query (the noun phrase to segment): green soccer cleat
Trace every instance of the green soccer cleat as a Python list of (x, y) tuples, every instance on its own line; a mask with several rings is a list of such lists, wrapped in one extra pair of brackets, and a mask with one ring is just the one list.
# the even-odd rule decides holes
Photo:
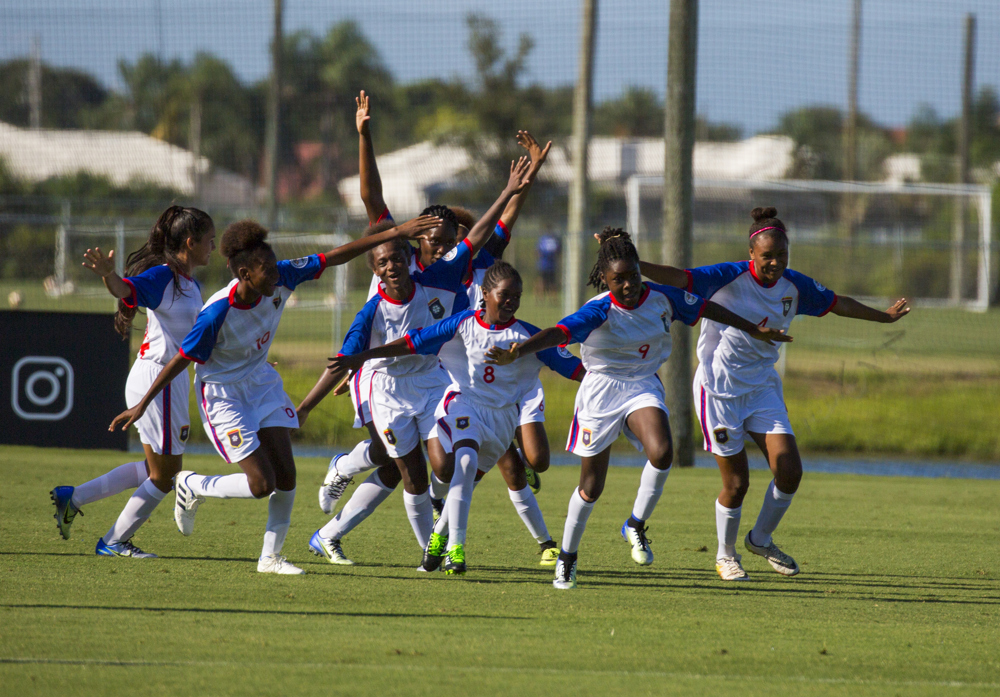
[(418, 568), (419, 571), (432, 572), (440, 568), (447, 553), (448, 536), (436, 533), (432, 533), (424, 553), (421, 565)]
[(541, 480), (539, 474), (529, 466), (525, 466), (525, 472), (527, 483), (535, 495), (539, 493), (541, 486)]
[(444, 563), (442, 568), (445, 574), (452, 575), (458, 575), (465, 574), (467, 569), (464, 548), (463, 544), (457, 544), (449, 549), (447, 553), (447, 559)]

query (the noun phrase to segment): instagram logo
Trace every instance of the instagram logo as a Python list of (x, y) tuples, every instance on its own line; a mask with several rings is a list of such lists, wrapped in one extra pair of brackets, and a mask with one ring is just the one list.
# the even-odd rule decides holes
[(73, 405), (74, 372), (70, 363), (63, 358), (52, 356), (26, 356), (16, 362), (12, 371), (12, 388), (11, 401), (14, 412), (23, 419), (28, 420), (57, 421), (63, 419), (71, 412)]

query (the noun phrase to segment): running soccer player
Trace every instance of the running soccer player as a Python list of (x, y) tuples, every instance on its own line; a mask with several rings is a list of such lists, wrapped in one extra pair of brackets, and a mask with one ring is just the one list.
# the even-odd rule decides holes
[(376, 246), (403, 236), (414, 237), (439, 224), (438, 218), (418, 218), (390, 231), (355, 240), (330, 252), (279, 263), (266, 239), (267, 230), (249, 219), (229, 225), (222, 237), (221, 250), (235, 279), (207, 301), (173, 359), (160, 371), (139, 403), (116, 417), (109, 428), (127, 427), (141, 418), (159, 393), (193, 362), (197, 363), (196, 373), (202, 417), (207, 432), (220, 455), (229, 463), (237, 463), (244, 473), (222, 476), (202, 476), (188, 470), (176, 474), (175, 519), (183, 535), (192, 534), (195, 512), (205, 498), (269, 498), (268, 518), (258, 572), (301, 575), (302, 570), (289, 563), (280, 553), (288, 527), (297, 484), (289, 432), (299, 426), (294, 407), (283, 390), (282, 379), (266, 359), (288, 298), (299, 284), (319, 277), (326, 267), (342, 264)]
[[(776, 572), (790, 577), (800, 572), (796, 561), (776, 545), (772, 536), (797, 491), (803, 474), (801, 460), (783, 396), (782, 381), (774, 366), (779, 357), (778, 347), (748, 340), (744, 335), (709, 319), (702, 328), (697, 347), (699, 365), (693, 382), (694, 398), (706, 450), (715, 456), (724, 483), (715, 505), (718, 541), (716, 571), (723, 580), (742, 581), (749, 580), (736, 551), (742, 504), (749, 487), (749, 470), (744, 440), (748, 435), (763, 452), (773, 475), (754, 526), (743, 541), (748, 551), (765, 558)], [(787, 229), (773, 207), (753, 209), (749, 237), (749, 261), (716, 264), (687, 270), (642, 262), (642, 274), (658, 282), (687, 289), (756, 322), (759, 326), (787, 330), (796, 315), (824, 316), (828, 313), (887, 324), (897, 321), (910, 312), (904, 297), (882, 312), (845, 296), (839, 296), (811, 278), (788, 268), (789, 248)]]
[[(340, 356), (356, 356), (371, 347), (377, 347), (402, 338), (408, 330), (431, 325), (468, 306), (463, 282), (469, 272), (474, 257), (482, 247), (510, 199), (524, 187), (529, 160), (524, 157), (511, 165), (509, 179), (501, 195), (460, 244), (426, 270), (411, 274), (409, 270), (409, 245), (398, 243), (379, 246), (369, 255), (369, 264), (381, 280), (378, 295), (369, 300), (358, 314), (347, 334)], [(409, 520), (421, 549), (427, 545), (433, 527), (433, 509), (429, 497), (426, 465), (420, 445), (430, 439), (435, 422), (435, 409), (449, 383), (448, 375), (441, 367), (436, 356), (409, 356), (397, 359), (373, 360), (369, 404), (374, 431), (395, 463), (404, 487), (404, 502)], [(316, 532), (310, 541), (310, 549), (334, 563), (350, 563), (343, 555), (339, 540), (347, 532), (342, 528), (334, 538), (329, 525), (326, 535)], [(310, 409), (346, 371), (341, 368), (347, 363), (334, 360), (334, 365), (305, 399)], [(393, 486), (376, 472), (375, 476), (384, 496), (373, 496), (353, 520), (355, 526), (387, 497)], [(446, 462), (429, 447), (432, 468), (442, 477)]]
[[(436, 357), (449, 342), (464, 355), (463, 361), (446, 363), (452, 382), (436, 409), (443, 447), (455, 457), (455, 466), (444, 514), (438, 521), (425, 552), (421, 570), (434, 571), (442, 563), (446, 546), (448, 558), (443, 567), (447, 574), (462, 574), (466, 572), (465, 539), (475, 480), (480, 473), (487, 473), (507, 450), (518, 424), (518, 413), (522, 396), (533, 389), (540, 368), (544, 364), (571, 379), (583, 372), (580, 361), (554, 348), (539, 352), (535, 361), (523, 361), (505, 368), (485, 364), (486, 351), (493, 346), (523, 343), (539, 329), (515, 318), (522, 290), (520, 275), (510, 264), (499, 261), (488, 270), (482, 283), (486, 309), (463, 311), (424, 329), (411, 329), (395, 341), (354, 355), (332, 358), (331, 370), (356, 369), (366, 360), (414, 355)], [(531, 513), (524, 516), (526, 525), (539, 543), (551, 541), (540, 510), (529, 486), (524, 482), (520, 490), (510, 492), (511, 502)]]
[(576, 588), (577, 551), (589, 516), (604, 487), (612, 444), (622, 432), (635, 447), (648, 455), (631, 515), (624, 523), (620, 533), (630, 545), (632, 558), (637, 564), (649, 565), (653, 560), (645, 525), (660, 497), (672, 463), (672, 444), (663, 387), (655, 372), (668, 357), (671, 347), (670, 323), (676, 319), (693, 326), (702, 315), (740, 330), (763, 342), (791, 340), (780, 331), (757, 326), (716, 304), (676, 288), (641, 282), (638, 254), (626, 231), (607, 228), (599, 235), (600, 249), (588, 283), (604, 291), (555, 326), (537, 333), (522, 344), (514, 344), (508, 349), (490, 348), (487, 364), (502, 366), (528, 354), (572, 342), (581, 342), (582, 361), (587, 373), (577, 394), (567, 450), (582, 457), (580, 484), (571, 497), (553, 586), (558, 589)]
[[(158, 217), (145, 244), (127, 258), (124, 279), (115, 273), (114, 250), (105, 257), (99, 248), (86, 250), (83, 265), (101, 277), (107, 290), (119, 300), (114, 327), (127, 341), (138, 306), (147, 309), (147, 326), (137, 357), (130, 370), (126, 385), (126, 405), (135, 407), (190, 330), (203, 304), (200, 286), (191, 276), (194, 268), (208, 264), (214, 246), (215, 230), (212, 219), (204, 211), (172, 205)], [(154, 559), (157, 555), (142, 551), (130, 540), (171, 488), (174, 475), (180, 470), (190, 427), (188, 412), (190, 377), (186, 370), (164, 387), (161, 397), (151, 402), (145, 414), (135, 422), (146, 459), (121, 465), (95, 479), (77, 486), (56, 486), (50, 493), (56, 508), (55, 517), (62, 537), (69, 540), (72, 521), (84, 505), (130, 489), (137, 489), (110, 530), (98, 540), (95, 551), (99, 555)]]

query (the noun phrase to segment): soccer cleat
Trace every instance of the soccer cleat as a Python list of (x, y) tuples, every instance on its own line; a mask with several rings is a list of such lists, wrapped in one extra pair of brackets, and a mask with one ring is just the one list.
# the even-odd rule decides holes
[(56, 508), (56, 513), (54, 514), (61, 536), (66, 540), (70, 539), (70, 528), (76, 515), (83, 515), (82, 511), (72, 503), (72, 496), (75, 488), (71, 486), (56, 486), (50, 493), (51, 499)]
[(276, 554), (272, 554), (259, 559), (257, 570), (260, 573), (270, 573), (286, 575), (300, 575), (306, 572), (287, 561), (286, 557)]
[(571, 555), (561, 552), (558, 555), (553, 585), (555, 589), (566, 590), (577, 588), (577, 554)]
[(464, 550), (464, 545), (458, 544), (449, 549), (447, 553), (447, 557), (442, 567), (445, 574), (452, 575), (456, 575), (465, 574), (467, 569)]
[(525, 466), (525, 472), (527, 483), (530, 487), (533, 493), (536, 494), (540, 491), (541, 483), (540, 475), (529, 466)]
[(433, 518), (434, 522), (438, 521), (443, 512), (444, 506), (445, 504), (444, 499), (440, 499), (432, 497), (430, 497), (430, 501), (433, 509)]
[(98, 540), (95, 550), (95, 554), (101, 556), (127, 557), (138, 558), (158, 558), (158, 556), (152, 553), (145, 552), (132, 544), (131, 539), (108, 545), (102, 538)]
[(332, 539), (328, 539), (321, 536), (318, 529), (309, 541), (309, 547), (312, 552), (318, 556), (322, 556), (328, 559), (332, 564), (341, 565), (354, 565), (353, 561), (346, 557), (342, 549), (340, 540)]
[(795, 560), (789, 555), (780, 550), (772, 539), (768, 546), (764, 547), (753, 544), (751, 540), (751, 534), (749, 531), (745, 538), (745, 546), (747, 550), (766, 559), (775, 571), (786, 576), (793, 576), (799, 573), (800, 569)]
[(636, 527), (629, 525), (631, 518), (623, 524), (621, 531), (621, 536), (631, 545), (631, 556), (636, 563), (642, 565), (649, 565), (653, 563), (653, 554), (650, 547), (650, 540), (645, 536), (649, 528), (644, 526)]
[(418, 569), (419, 571), (432, 572), (440, 568), (447, 553), (448, 536), (432, 532), (423, 556), (422, 562)]
[(721, 579), (727, 581), (748, 581), (750, 578), (741, 565), (741, 555), (723, 557), (716, 560), (716, 570)]
[(190, 536), (193, 531), (195, 513), (205, 498), (195, 496), (186, 483), (187, 478), (195, 472), (192, 471), (180, 471), (175, 478), (175, 497), (174, 518), (180, 532), (186, 536)]
[(322, 511), (328, 515), (332, 515), (336, 506), (337, 501), (342, 497), (346, 489), (353, 481), (353, 477), (344, 477), (339, 474), (336, 465), (340, 458), (346, 455), (345, 452), (334, 457), (331, 463), (323, 483), (319, 490), (319, 504)]
[(555, 566), (559, 556), (559, 551), (558, 547), (554, 546), (552, 547), (548, 547), (541, 550), (541, 555), (540, 566)]

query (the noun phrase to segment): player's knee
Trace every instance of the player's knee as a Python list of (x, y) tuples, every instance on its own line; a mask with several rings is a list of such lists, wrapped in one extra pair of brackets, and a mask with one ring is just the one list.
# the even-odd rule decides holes
[(777, 464), (777, 471), (775, 479), (779, 489), (786, 493), (794, 493), (797, 489), (801, 481), (802, 475), (802, 466), (800, 457), (794, 452), (778, 454), (776, 458)]
[(749, 481), (748, 477), (744, 477), (737, 475), (724, 480), (723, 485), (723, 491), (730, 501), (735, 501), (742, 502), (749, 490)]
[(173, 477), (161, 473), (151, 474), (149, 476), (150, 481), (161, 491), (168, 492), (173, 488)]
[(528, 458), (526, 464), (532, 468), (535, 472), (542, 473), (549, 469), (550, 463), (550, 452), (548, 448), (543, 448), (532, 454), (532, 457)]
[(668, 442), (656, 444), (652, 447), (647, 449), (647, 457), (652, 466), (658, 469), (663, 470), (667, 469), (672, 465), (673, 454), (672, 443)]
[(579, 490), (581, 497), (588, 502), (595, 502), (601, 495), (603, 491), (603, 485), (595, 482), (593, 483), (584, 483), (580, 485)]
[(260, 476), (248, 476), (248, 481), (251, 493), (256, 499), (261, 499), (270, 495), (275, 490), (275, 483), (273, 479)]

